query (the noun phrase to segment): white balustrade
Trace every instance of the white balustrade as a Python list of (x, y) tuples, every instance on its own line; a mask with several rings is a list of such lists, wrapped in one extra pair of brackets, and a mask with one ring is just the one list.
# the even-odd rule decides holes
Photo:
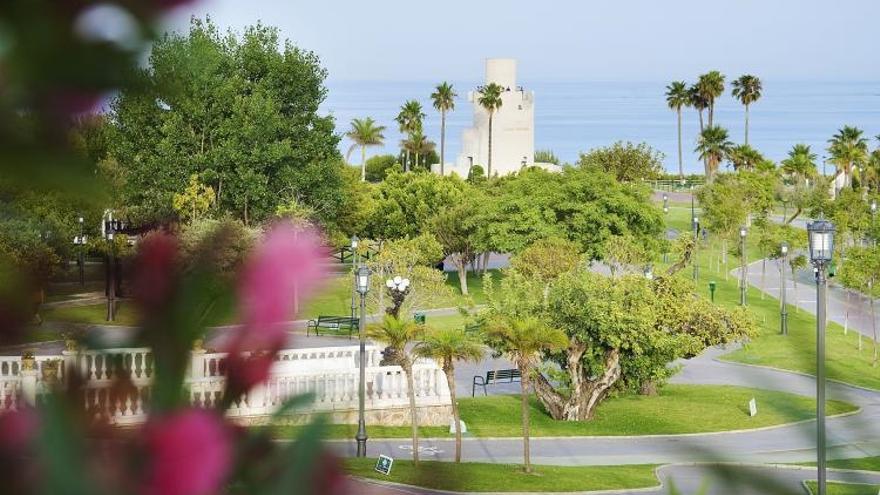
[[(286, 349), (277, 354), (268, 382), (233, 400), (227, 414), (236, 417), (256, 417), (271, 414), (289, 398), (306, 393), (314, 393), (315, 399), (305, 412), (352, 410), (358, 407), (359, 363), (359, 346), (303, 349)], [(58, 380), (63, 383), (65, 366), (72, 366), (84, 379), (84, 406), (90, 415), (120, 424), (130, 424), (144, 421), (147, 415), (153, 376), (153, 353), (144, 347), (96, 351), (66, 352), (61, 356), (37, 356), (35, 372), (28, 372), (27, 380), (37, 380), (36, 393), (46, 393), (49, 387), (44, 381), (43, 367), (48, 361), (58, 360)], [(406, 375), (400, 366), (379, 366), (382, 348), (369, 345), (366, 350), (366, 408), (374, 409), (408, 406)], [(215, 408), (223, 398), (226, 382), (226, 354), (194, 351), (187, 385), (190, 401), (196, 407)], [(432, 360), (418, 360), (413, 368), (414, 393), (419, 406), (447, 405), (450, 399), (448, 387), (442, 371)], [(21, 406), (25, 398), (22, 387), (21, 357), (4, 355), (0, 360), (0, 411), (13, 410)], [(121, 383), (116, 378), (126, 378)]]

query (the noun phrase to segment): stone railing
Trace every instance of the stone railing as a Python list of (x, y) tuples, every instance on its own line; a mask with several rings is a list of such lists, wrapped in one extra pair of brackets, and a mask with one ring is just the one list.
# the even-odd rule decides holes
[[(0, 411), (19, 408), (26, 403), (33, 403), (54, 384), (64, 382), (64, 370), (75, 370), (84, 380), (84, 406), (91, 415), (104, 418), (116, 424), (134, 424), (146, 420), (152, 384), (154, 362), (152, 352), (145, 348), (125, 348), (99, 351), (66, 351), (60, 356), (40, 356), (36, 358), (0, 357)], [(234, 401), (228, 411), (230, 417), (258, 421), (276, 411), (288, 398), (307, 393), (314, 393), (314, 400), (304, 413), (330, 413), (337, 421), (346, 422), (352, 419), (358, 406), (359, 354), (357, 346), (283, 350), (278, 355), (267, 382)], [(380, 366), (381, 348), (369, 345), (366, 350), (366, 407), (377, 420), (388, 423), (386, 411), (403, 409), (408, 406), (406, 378), (400, 366)], [(186, 383), (192, 404), (198, 407), (215, 407), (221, 399), (225, 388), (225, 354), (197, 350), (192, 352), (190, 368)], [(433, 423), (443, 424), (450, 401), (448, 386), (443, 371), (431, 360), (419, 360), (413, 368), (414, 388), (418, 408), (434, 411), (427, 415)]]

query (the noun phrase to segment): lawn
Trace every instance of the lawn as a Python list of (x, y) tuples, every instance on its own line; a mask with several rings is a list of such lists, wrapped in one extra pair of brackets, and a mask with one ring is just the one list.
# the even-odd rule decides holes
[[(880, 485), (848, 483), (828, 482), (826, 486), (827, 488), (826, 495), (877, 495)], [(809, 493), (814, 494), (818, 493), (818, 484), (814, 481), (806, 481)]]
[[(880, 471), (880, 457), (876, 456), (869, 457), (829, 460), (827, 462), (827, 467), (831, 468), (856, 470), (873, 471)], [(811, 466), (815, 466), (814, 462), (802, 463), (799, 465)]]
[[(552, 419), (534, 397), (530, 401), (530, 423), (532, 436), (608, 436), (701, 433), (764, 427), (811, 419), (815, 413), (815, 401), (809, 398), (786, 393), (730, 386), (690, 385), (671, 384), (663, 388), (658, 396), (630, 395), (608, 399), (600, 405), (593, 420), (584, 422), (559, 421)], [(481, 437), (521, 437), (520, 404), (518, 395), (497, 395), (477, 398), (464, 397), (459, 400), (461, 415), (468, 428), (468, 436)], [(370, 427), (368, 433), (372, 438), (405, 438), (410, 436), (410, 427)], [(353, 438), (356, 427), (352, 425), (333, 425), (327, 433), (330, 438)], [(836, 401), (827, 401), (828, 415), (854, 411), (856, 406)], [(451, 437), (447, 427), (421, 427), (421, 434), (427, 437)], [(276, 428), (276, 436), (289, 438), (299, 430), (299, 426), (280, 426)], [(753, 417), (748, 416), (748, 403), (751, 398), (756, 398), (759, 413)]]
[(575, 492), (600, 490), (644, 488), (658, 486), (654, 465), (600, 466), (572, 467), (535, 465), (533, 474), (525, 474), (519, 465), (479, 463), (453, 463), (433, 461), (422, 461), (417, 469), (411, 461), (395, 460), (389, 476), (374, 471), (376, 459), (345, 459), (345, 467), (349, 473), (356, 476), (418, 486), (431, 489), (476, 492)]
[[(779, 334), (780, 322), (779, 300), (766, 294), (762, 300), (760, 290), (750, 286), (748, 293), (748, 305), (758, 324), (758, 335), (746, 346), (721, 358), (729, 361), (773, 367), (811, 374), (815, 374), (816, 319), (812, 314), (788, 305), (789, 336), (785, 337)], [(844, 335), (842, 325), (829, 321), (826, 336), (826, 369), (828, 378), (880, 390), (880, 374), (872, 364), (872, 349), (870, 339), (863, 337), (863, 349), (859, 351), (857, 331)], [(724, 307), (736, 307), (739, 303), (739, 291), (736, 277), (729, 277), (725, 281), (724, 268), (717, 272), (717, 264), (710, 261), (717, 258), (718, 244), (710, 240), (708, 250), (704, 244), (698, 254), (699, 266), (699, 278), (696, 284), (697, 292), (707, 298), (709, 280), (717, 283), (715, 302)], [(690, 224), (690, 208), (685, 208), (670, 209), (667, 219), (667, 226), (682, 229)], [(747, 249), (750, 261), (761, 259), (761, 255), (752, 244)], [(692, 267), (687, 267), (678, 274), (687, 278), (692, 278)], [(730, 256), (728, 269), (735, 268), (739, 263), (739, 259)], [(776, 270), (775, 266), (768, 262), (767, 270)]]

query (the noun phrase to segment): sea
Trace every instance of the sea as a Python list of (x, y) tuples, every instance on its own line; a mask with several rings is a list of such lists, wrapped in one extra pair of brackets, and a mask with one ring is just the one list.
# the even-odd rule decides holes
[[(678, 170), (676, 114), (666, 106), (664, 93), (667, 82), (549, 81), (518, 81), (524, 88), (535, 91), (535, 149), (553, 151), (563, 162), (575, 163), (580, 153), (619, 141), (644, 142), (661, 152), (666, 170), (674, 174)], [(763, 97), (750, 106), (749, 143), (771, 160), (780, 161), (794, 144), (803, 143), (811, 146), (821, 169), (829, 138), (842, 126), (849, 125), (863, 129), (872, 149), (880, 145), (880, 82), (814, 81), (763, 81)], [(320, 110), (335, 116), (338, 133), (345, 132), (353, 118), (371, 117), (387, 127), (384, 146), (369, 149), (368, 155), (398, 152), (400, 137), (394, 118), (405, 100), (415, 99), (421, 102), (426, 114), (425, 133), (440, 146), (440, 115), (432, 107), (430, 95), (437, 82), (397, 81), (339, 81), (329, 80), (328, 95)], [(472, 124), (473, 111), (466, 94), (481, 82), (475, 81), (451, 81), (458, 94), (455, 110), (447, 116), (447, 162), (452, 162), (460, 151), (462, 131)], [(715, 123), (728, 129), (732, 142), (742, 143), (744, 135), (744, 107), (731, 96), (729, 86), (716, 104)], [(699, 131), (698, 113), (691, 109), (683, 109), (682, 140), (685, 173), (702, 173), (702, 165), (693, 151)], [(343, 138), (339, 148), (345, 153), (352, 144)], [(359, 151), (351, 156), (352, 162), (359, 162)]]

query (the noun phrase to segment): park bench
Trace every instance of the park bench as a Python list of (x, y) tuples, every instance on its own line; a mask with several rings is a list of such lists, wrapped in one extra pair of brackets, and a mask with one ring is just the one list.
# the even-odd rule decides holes
[(350, 339), (353, 331), (358, 328), (359, 319), (350, 317), (321, 315), (316, 319), (307, 321), (307, 337), (313, 330), (316, 336), (320, 335), (320, 329), (338, 331), (346, 328)]
[(485, 395), (487, 395), (486, 386), (504, 381), (507, 383), (511, 383), (515, 381), (521, 381), (521, 372), (517, 369), (506, 369), (502, 370), (493, 370), (487, 372), (485, 378), (481, 376), (473, 376), (472, 397), (475, 397), (475, 390), (477, 386), (482, 386)]

